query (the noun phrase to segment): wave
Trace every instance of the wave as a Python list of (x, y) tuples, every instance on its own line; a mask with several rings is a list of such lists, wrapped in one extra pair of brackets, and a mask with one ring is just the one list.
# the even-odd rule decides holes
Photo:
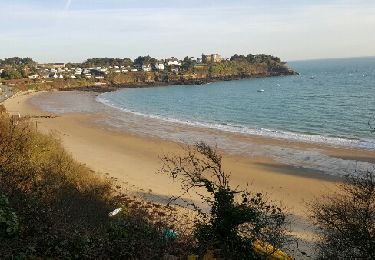
[(187, 125), (194, 127), (205, 128), (223, 131), (233, 133), (268, 137), (276, 139), (283, 139), (308, 143), (325, 144), (335, 146), (339, 146), (375, 150), (375, 140), (357, 139), (351, 139), (339, 137), (331, 137), (320, 135), (305, 134), (264, 128), (252, 128), (244, 126), (225, 123), (219, 124), (195, 121), (184, 120), (173, 118), (150, 114), (147, 114), (119, 106), (113, 103), (109, 100), (103, 97), (103, 94), (96, 97), (96, 101), (118, 110), (135, 115), (167, 122), (172, 123)]

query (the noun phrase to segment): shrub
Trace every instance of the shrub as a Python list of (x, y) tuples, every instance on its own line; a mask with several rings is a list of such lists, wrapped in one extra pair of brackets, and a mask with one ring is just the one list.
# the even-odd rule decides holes
[[(45, 135), (38, 133), (30, 123), (22, 120), (15, 126), (7, 115), (0, 115), (0, 192), (6, 195), (9, 200), (0, 197), (0, 258), (87, 258), (91, 259), (124, 257), (129, 258), (151, 259), (160, 258), (164, 253), (185, 254), (190, 246), (182, 238), (175, 241), (165, 241), (163, 231), (175, 221), (168, 209), (144, 202), (131, 199), (125, 194), (120, 193), (114, 183), (102, 177), (85, 166), (73, 160), (72, 156), (65, 151), (58, 140), (51, 135)], [(111, 217), (107, 214), (120, 206), (126, 214), (121, 214)]]
[(19, 224), (18, 219), (15, 213), (16, 212), (13, 212), (9, 206), (9, 202), (7, 197), (3, 195), (0, 195), (0, 237), (10, 237), (16, 235), (19, 229)]
[[(254, 247), (255, 242), (265, 245), (271, 245), (275, 250), (282, 247), (288, 240), (287, 231), (285, 227), (286, 217), (280, 208), (269, 203), (261, 193), (253, 194), (247, 191), (240, 191), (229, 186), (229, 175), (222, 170), (221, 157), (215, 150), (203, 142), (197, 144), (192, 148), (186, 148), (186, 154), (179, 156), (162, 156), (163, 166), (159, 172), (170, 175), (174, 179), (179, 179), (184, 192), (182, 196), (194, 191), (205, 202), (210, 206), (210, 213), (206, 213), (194, 203), (188, 202), (192, 207), (200, 213), (201, 217), (197, 220), (194, 233), (197, 244), (197, 249), (200, 255), (209, 250), (218, 250), (220, 254), (228, 259), (251, 259), (263, 257)], [(273, 250), (270, 255), (274, 254)]]
[(375, 177), (373, 172), (368, 172), (355, 176), (353, 175), (346, 178), (344, 183), (338, 185), (338, 191), (334, 193), (318, 199), (310, 203), (311, 211), (311, 216), (314, 222), (319, 229), (320, 233), (320, 240), (317, 247), (320, 258), (327, 259), (375, 259)]

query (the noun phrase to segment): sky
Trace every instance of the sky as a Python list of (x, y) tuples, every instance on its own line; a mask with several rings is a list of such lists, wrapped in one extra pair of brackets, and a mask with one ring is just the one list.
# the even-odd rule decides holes
[(141, 55), (149, 55), (157, 58), (193, 56), (197, 57), (204, 53), (219, 53), (226, 57), (236, 54), (256, 54), (263, 53), (277, 56), (287, 61), (322, 58), (335, 58), (369, 56), (375, 56), (375, 0), (236, 0), (172, 0), (47, 0), (0, 0), (0, 58), (17, 56), (22, 57), (30, 57), (39, 62), (80, 62), (91, 57), (129, 57), (133, 59)]

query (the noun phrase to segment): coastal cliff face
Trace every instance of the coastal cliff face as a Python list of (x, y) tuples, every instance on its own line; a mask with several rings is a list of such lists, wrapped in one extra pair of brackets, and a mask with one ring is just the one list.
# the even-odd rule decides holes
[(129, 72), (124, 74), (114, 73), (107, 76), (107, 78), (110, 84), (122, 87), (138, 87), (144, 85), (185, 84), (183, 85), (196, 84), (202, 84), (213, 81), (222, 80), (233, 80), (245, 78), (293, 75), (298, 73), (287, 67), (285, 63), (278, 62), (274, 62), (270, 64), (265, 63), (250, 63), (246, 61), (224, 61), (222, 62), (207, 64), (197, 64), (185, 71), (177, 72), (167, 71), (145, 72)]

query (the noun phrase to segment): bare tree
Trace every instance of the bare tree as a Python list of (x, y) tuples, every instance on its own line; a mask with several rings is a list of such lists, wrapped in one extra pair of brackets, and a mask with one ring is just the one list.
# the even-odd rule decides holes
[(198, 252), (202, 253), (209, 249), (213, 250), (217, 249), (228, 259), (255, 259), (263, 255), (253, 247), (256, 242), (274, 249), (268, 252), (272, 254), (288, 242), (287, 229), (285, 228), (286, 217), (281, 208), (268, 203), (267, 199), (260, 193), (253, 194), (249, 192), (231, 188), (229, 181), (230, 175), (223, 171), (220, 156), (215, 149), (200, 141), (192, 147), (186, 147), (183, 155), (164, 156), (161, 158), (163, 163), (160, 173), (169, 175), (173, 178), (180, 181), (183, 192), (181, 196), (172, 198), (172, 201), (187, 196), (193, 191), (211, 207), (208, 215), (202, 209), (193, 203), (189, 202), (192, 207), (200, 213), (202, 217), (196, 222), (194, 234), (197, 241)]
[(338, 185), (338, 191), (321, 199), (316, 200), (310, 204), (312, 213), (312, 218), (316, 225), (320, 231), (320, 241), (318, 245), (319, 256), (324, 259), (375, 259), (375, 176), (373, 172), (367, 172), (362, 174), (358, 173), (347, 177), (344, 183)]

